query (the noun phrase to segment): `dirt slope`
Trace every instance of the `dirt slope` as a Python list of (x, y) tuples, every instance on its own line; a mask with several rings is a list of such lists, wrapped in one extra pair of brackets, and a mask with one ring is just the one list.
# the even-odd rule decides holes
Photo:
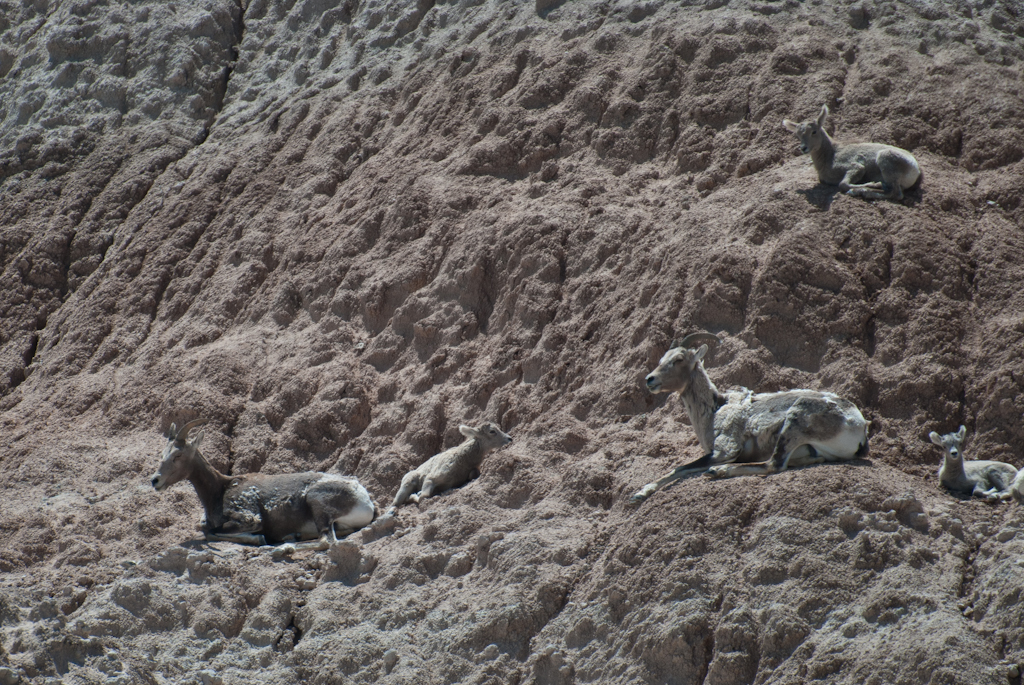
[[(1024, 658), (1024, 514), (1018, 505), (959, 500), (937, 487), (938, 452), (926, 434), (967, 425), (969, 455), (1024, 465), (1024, 76), (1024, 11), (1019, 2), (557, 1), (306, 0), (298, 2), (0, 1), (0, 683), (219, 683), (1017, 683)], [(149, 484), (169, 424), (208, 416), (204, 453), (228, 474), (316, 469), (357, 475), (384, 506), (406, 471), (461, 439), (457, 425), (495, 419), (516, 441), (486, 459), (479, 480), (401, 512), (395, 529), (354, 535), (328, 552), (274, 562), (266, 551), (200, 540), (201, 507), (187, 483), (157, 495)], [(719, 386), (826, 388), (855, 400), (872, 422), (869, 460), (728, 481), (686, 480), (631, 509), (629, 494), (678, 463), (701, 456), (680, 401), (647, 393), (641, 382), (674, 338), (695, 329), (723, 334), (706, 366)], [(925, 180), (902, 203), (866, 202), (821, 185), (780, 120), (811, 117), (826, 102), (839, 140), (883, 140), (914, 151)]]

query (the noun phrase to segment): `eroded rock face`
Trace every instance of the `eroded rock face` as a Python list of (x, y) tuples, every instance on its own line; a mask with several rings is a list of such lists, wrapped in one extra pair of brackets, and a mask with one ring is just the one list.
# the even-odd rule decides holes
[[(1015, 683), (1024, 657), (1021, 508), (955, 499), (936, 486), (940, 455), (926, 434), (969, 426), (968, 455), (1024, 465), (1023, 244), (1022, 20), (1011, 5), (599, 2), (33, 2), (0, 2), (0, 476), (0, 682), (360, 682)], [(168, 424), (208, 416), (204, 454), (225, 473), (322, 469), (357, 475), (382, 504), (390, 501), (404, 472), (460, 440), (458, 424), (497, 420), (516, 442), (485, 459), (480, 478), (322, 553), (273, 562), (265, 551), (197, 540), (201, 508), (186, 482), (157, 496), (148, 483)], [(725, 481), (685, 480), (632, 510), (627, 496), (674, 465), (701, 456), (679, 400), (647, 393), (641, 381), (673, 339), (694, 329), (720, 333), (725, 341), (705, 362), (718, 386), (826, 388), (855, 400), (872, 422), (870, 462)], [(827, 102), (836, 139), (873, 139), (911, 149), (925, 173), (903, 204), (852, 199), (821, 185), (780, 120), (815, 114)]]

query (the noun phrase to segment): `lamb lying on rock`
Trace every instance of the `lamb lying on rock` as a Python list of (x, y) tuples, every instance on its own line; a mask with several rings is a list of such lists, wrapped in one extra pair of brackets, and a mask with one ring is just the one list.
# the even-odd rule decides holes
[(439, 492), (461, 485), (471, 479), (487, 453), (512, 442), (512, 438), (501, 430), (495, 423), (485, 422), (475, 428), (465, 425), (459, 425), (459, 431), (468, 439), (462, 443), (432, 457), (415, 469), (404, 476), (400, 487), (391, 506), (384, 516), (393, 516), (399, 507), (406, 502), (416, 503)]
[(1024, 505), (1024, 467), (1018, 473), (1011, 487), (1011, 493), (1014, 499), (1020, 504)]
[(1011, 487), (1017, 475), (1017, 468), (1005, 463), (996, 461), (972, 461), (964, 462), (960, 449), (966, 434), (966, 427), (961, 425), (958, 432), (942, 435), (932, 431), (929, 435), (930, 441), (944, 448), (946, 453), (939, 471), (939, 479), (941, 484), (951, 491), (983, 498), (991, 502), (1008, 499), (1012, 496)]
[(870, 199), (889, 199), (898, 201), (903, 198), (903, 191), (911, 188), (917, 184), (921, 175), (917, 160), (907, 151), (891, 145), (875, 143), (855, 143), (840, 145), (830, 138), (824, 128), (825, 119), (829, 113), (827, 106), (823, 106), (817, 119), (800, 122), (784, 119), (783, 126), (800, 138), (800, 149), (803, 154), (810, 154), (820, 181), (825, 184), (838, 185), (840, 191)]

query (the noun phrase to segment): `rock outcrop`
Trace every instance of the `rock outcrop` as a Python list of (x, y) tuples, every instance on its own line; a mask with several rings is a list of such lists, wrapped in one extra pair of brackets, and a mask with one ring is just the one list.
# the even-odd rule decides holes
[[(937, 487), (938, 452), (926, 435), (968, 425), (971, 454), (1024, 466), (1024, 128), (1024, 17), (1013, 3), (722, 1), (301, 0), (297, 2), (0, 1), (0, 684), (65, 682), (340, 683), (1019, 683), (1024, 654), (1024, 514), (1019, 506), (959, 500)], [(357, 475), (380, 502), (390, 501), (404, 473), (459, 440), (458, 424), (496, 420), (516, 443), (487, 457), (478, 480), (404, 511), (398, 521), (353, 535), (327, 552), (274, 562), (265, 550), (200, 541), (200, 504), (185, 485), (157, 495), (148, 484), (168, 424), (209, 417), (204, 453), (224, 473), (323, 470)], [(690, 478), (630, 509), (628, 495), (672, 466), (701, 456), (679, 401), (647, 394), (641, 382), (674, 338), (697, 329), (722, 334), (724, 342), (705, 363), (718, 387), (830, 389), (857, 402), (873, 426), (868, 460), (721, 482)], [(884, 141), (914, 152), (925, 178), (901, 203), (862, 201), (821, 185), (780, 121), (813, 115), (825, 102), (836, 138)]]

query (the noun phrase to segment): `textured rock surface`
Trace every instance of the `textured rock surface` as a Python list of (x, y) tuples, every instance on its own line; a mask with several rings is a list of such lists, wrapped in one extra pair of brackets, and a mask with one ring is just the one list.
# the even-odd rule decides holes
[[(1017, 2), (567, 1), (122, 2), (0, 0), (0, 650), (0, 682), (304, 682), (1017, 683), (1024, 656), (1024, 517), (1019, 506), (956, 499), (936, 487), (939, 452), (925, 436), (968, 425), (968, 453), (1024, 466), (1024, 206), (1019, 195), (1024, 174), (1024, 13)], [(199, 540), (200, 505), (186, 483), (157, 495), (148, 483), (168, 424), (209, 416), (204, 452), (225, 473), (318, 469), (354, 474), (386, 505), (406, 471), (461, 439), (457, 424), (497, 420), (516, 442), (488, 457), (476, 482), (400, 512), (396, 527), (355, 534), (329, 551), (274, 562), (267, 551)], [(869, 460), (728, 481), (685, 480), (632, 510), (627, 496), (674, 465), (701, 456), (678, 398), (648, 395), (641, 382), (674, 337), (697, 328), (724, 334), (707, 367), (719, 386), (827, 388), (856, 400), (873, 424)], [(780, 120), (814, 114), (826, 102), (838, 139), (879, 139), (914, 151), (925, 180), (902, 204), (859, 201), (820, 185)]]

